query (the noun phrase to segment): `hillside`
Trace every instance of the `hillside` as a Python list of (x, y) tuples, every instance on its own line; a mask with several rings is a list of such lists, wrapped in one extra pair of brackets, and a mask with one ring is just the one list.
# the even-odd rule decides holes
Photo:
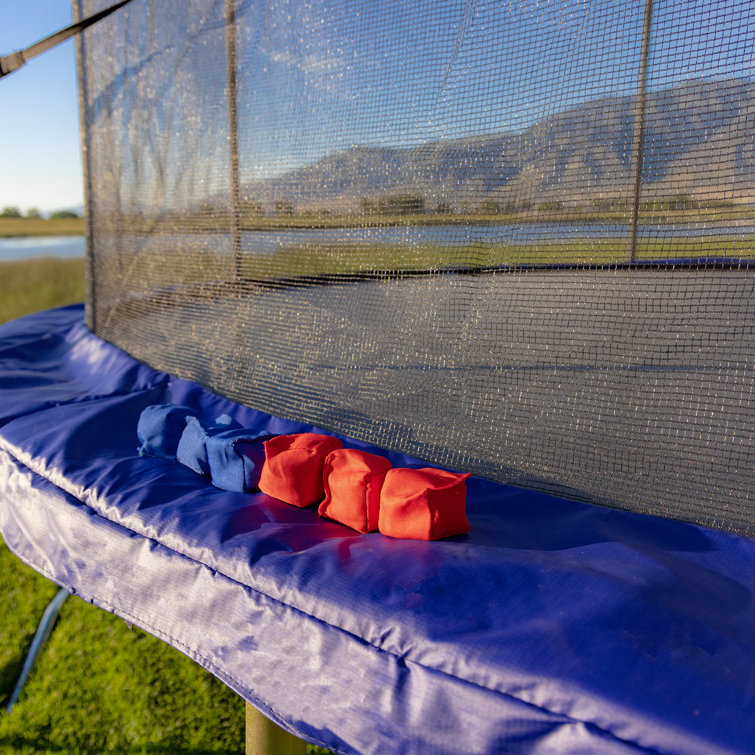
[[(407, 149), (378, 146), (356, 146), (280, 176), (242, 186), (242, 197), (270, 209), (277, 203), (291, 203), (297, 211), (311, 209), (353, 210), (387, 195), (408, 194), (421, 196), (428, 208), (444, 203), (456, 209), (481, 207), (486, 202), (505, 208), (536, 206), (553, 200), (568, 206), (599, 200), (627, 199), (630, 189), (634, 100), (632, 96), (594, 100), (541, 121), (522, 131), (434, 142)], [(755, 84), (737, 80), (691, 80), (672, 88), (647, 94), (643, 186), (644, 198), (685, 195), (701, 199), (723, 199), (735, 202), (755, 201)]]

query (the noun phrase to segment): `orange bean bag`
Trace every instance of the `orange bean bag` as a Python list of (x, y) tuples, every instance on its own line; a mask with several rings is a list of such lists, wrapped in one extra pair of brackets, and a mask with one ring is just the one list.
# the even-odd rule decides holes
[(459, 474), (432, 468), (411, 469), (407, 468), (395, 468), (386, 473), (381, 493), (379, 520), (379, 532), (390, 537), (408, 539), (433, 540), (469, 532), (470, 526), (465, 514), (466, 500), (466, 480), (471, 474)]
[(318, 510), (319, 515), (334, 520), (362, 533), (373, 531), (378, 528), (378, 521), (381, 490), (386, 473), (392, 466), (385, 457), (354, 449), (339, 449), (330, 452), (325, 460), (323, 476), (325, 498)]
[(277, 436), (265, 442), (265, 459), (259, 482), (259, 488), (263, 493), (298, 507), (303, 507), (320, 502), (324, 498), (323, 471), (326, 456), (331, 452), (342, 447), (341, 440), (331, 436), (311, 433), (298, 434)]

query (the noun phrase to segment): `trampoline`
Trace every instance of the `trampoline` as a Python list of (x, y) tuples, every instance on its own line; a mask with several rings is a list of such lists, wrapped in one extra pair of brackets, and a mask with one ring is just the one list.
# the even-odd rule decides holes
[[(338, 753), (649, 752), (747, 753), (755, 748), (755, 518), (753, 514), (755, 381), (755, 91), (751, 63), (755, 18), (749, 3), (668, 2), (374, 4), (326, 2), (133, 2), (79, 35), (78, 56), (87, 200), (88, 302), (32, 315), (0, 327), (0, 532), (11, 551), (58, 585), (148, 631), (195, 660), (284, 730)], [(388, 460), (394, 468), (438, 468), (473, 474), (465, 483), (469, 533), (427, 542), (362, 533), (264, 494), (223, 491), (176, 460), (138, 453), (137, 424), (147, 406), (183, 405), (206, 424), (225, 414), (242, 427), (273, 436), (316, 431)], [(107, 3), (75, 0), (80, 18), (101, 10)]]

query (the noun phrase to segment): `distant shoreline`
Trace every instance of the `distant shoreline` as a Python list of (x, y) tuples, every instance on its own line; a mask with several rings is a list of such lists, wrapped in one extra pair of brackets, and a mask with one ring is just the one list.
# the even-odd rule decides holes
[[(619, 224), (628, 226), (629, 219), (627, 211), (580, 211), (568, 208), (558, 210), (492, 214), (473, 213), (455, 214), (420, 213), (377, 215), (355, 213), (333, 214), (306, 212), (283, 215), (242, 213), (239, 219), (241, 231), (279, 231), (373, 227), (438, 226), (476, 225), (481, 226), (526, 226), (542, 224), (585, 225)], [(638, 220), (641, 225), (710, 224), (723, 223), (733, 226), (749, 224), (755, 221), (755, 207), (750, 204), (735, 207), (717, 208), (688, 208), (680, 210), (640, 211)], [(174, 233), (218, 233), (228, 229), (228, 213), (220, 212), (211, 218), (188, 214), (166, 212), (153, 218), (121, 216), (121, 222), (134, 234), (170, 230)], [(82, 236), (85, 232), (85, 221), (84, 217), (47, 219), (0, 217), (0, 238), (59, 236)]]

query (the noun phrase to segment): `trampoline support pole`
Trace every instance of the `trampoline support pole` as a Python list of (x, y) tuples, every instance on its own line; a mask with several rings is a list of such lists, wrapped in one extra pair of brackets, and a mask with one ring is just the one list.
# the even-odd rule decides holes
[(21, 673), (6, 708), (6, 712), (10, 713), (18, 700), (39, 653), (51, 634), (53, 627), (59, 611), (69, 594), (66, 589), (61, 588), (46, 608), (39, 624), (23, 666)]
[(305, 755), (306, 749), (306, 742), (297, 738), (279, 727), (250, 704), (246, 702), (246, 755)]

